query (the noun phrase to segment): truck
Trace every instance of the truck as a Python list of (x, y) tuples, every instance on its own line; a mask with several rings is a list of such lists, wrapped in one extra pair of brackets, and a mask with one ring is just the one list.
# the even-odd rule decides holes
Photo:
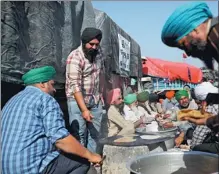
[(172, 90), (190, 89), (193, 88), (202, 81), (203, 74), (201, 69), (187, 64), (185, 63), (177, 62), (173, 62), (167, 61), (160, 59), (146, 57), (142, 57), (142, 68), (143, 76), (141, 80), (143, 90), (147, 90), (155, 92), (159, 91)]

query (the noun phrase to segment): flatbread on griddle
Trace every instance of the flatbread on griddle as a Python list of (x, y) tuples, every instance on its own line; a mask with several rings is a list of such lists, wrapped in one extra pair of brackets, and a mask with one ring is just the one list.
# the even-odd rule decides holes
[(140, 139), (145, 139), (149, 140), (158, 139), (162, 137), (158, 135), (144, 135), (140, 136), (142, 138)]
[(116, 142), (125, 143), (128, 142), (133, 142), (136, 140), (132, 138), (134, 137), (121, 137), (123, 138), (119, 138), (113, 141)]
[(181, 119), (182, 121), (184, 117), (191, 117), (197, 119), (205, 118), (210, 116), (210, 114), (206, 112), (207, 113), (202, 114), (201, 111), (197, 110), (187, 109), (183, 109), (179, 111), (177, 115), (177, 120), (181, 121)]
[(122, 136), (127, 137), (135, 137), (139, 135), (134, 134), (126, 134)]

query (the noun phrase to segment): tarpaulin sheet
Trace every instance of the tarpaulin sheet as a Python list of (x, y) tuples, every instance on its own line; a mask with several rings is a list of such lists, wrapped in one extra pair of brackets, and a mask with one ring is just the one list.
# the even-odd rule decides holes
[(95, 17), (91, 1), (23, 1), (3, 1), (1, 5), (1, 74), (2, 80), (12, 83), (21, 83), (21, 76), (30, 69), (46, 65), (53, 65), (57, 72), (57, 76), (55, 80), (59, 83), (64, 84), (65, 82), (65, 62), (69, 53), (80, 45), (80, 35), (84, 28), (89, 27), (95, 27)]
[[(141, 56), (141, 52), (140, 47), (136, 41), (130, 36), (121, 28), (105, 13), (101, 11), (94, 9), (95, 14), (96, 18), (96, 24), (97, 28), (101, 29), (103, 33), (103, 37), (101, 41), (101, 47), (106, 57), (106, 61), (105, 65), (106, 70), (106, 74), (110, 75), (110, 73), (114, 72), (118, 74), (123, 77), (141, 77), (142, 75)], [(118, 34), (125, 38), (129, 43), (130, 41), (130, 53), (129, 58), (130, 60), (128, 70), (122, 69), (121, 68), (119, 60), (119, 56), (120, 50)]]
[(153, 58), (146, 57), (146, 61), (145, 64), (142, 64), (142, 71), (144, 75), (147, 75), (155, 77), (167, 78), (171, 81), (178, 79), (179, 79), (186, 82), (193, 83), (200, 83), (203, 75), (201, 69), (191, 65), (187, 64), (188, 63), (174, 62), (166, 61), (161, 59)]

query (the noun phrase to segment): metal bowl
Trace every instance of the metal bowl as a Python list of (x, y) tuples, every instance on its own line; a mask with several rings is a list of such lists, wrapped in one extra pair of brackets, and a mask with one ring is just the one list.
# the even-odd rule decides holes
[(176, 128), (178, 127), (168, 128), (164, 128), (158, 127), (158, 130), (156, 131), (147, 131), (147, 127), (142, 127), (140, 128), (136, 128), (136, 132), (138, 133), (150, 135), (154, 135), (165, 134), (172, 134), (176, 135), (178, 129)]
[(161, 129), (163, 128), (158, 127), (158, 130), (153, 132), (151, 131), (149, 131), (148, 133), (147, 128), (136, 128), (136, 132), (140, 134), (149, 135), (164, 135), (172, 137), (172, 139), (165, 141), (166, 148), (169, 149), (173, 148), (175, 144), (175, 137), (178, 129), (177, 128), (177, 127), (170, 128), (166, 129)]
[(141, 156), (131, 160), (127, 163), (127, 167), (130, 172), (134, 174), (157, 174), (161, 173), (164, 174), (214, 174), (218, 173), (219, 156), (218, 155), (209, 153), (193, 151), (194, 152), (170, 152), (154, 153)]

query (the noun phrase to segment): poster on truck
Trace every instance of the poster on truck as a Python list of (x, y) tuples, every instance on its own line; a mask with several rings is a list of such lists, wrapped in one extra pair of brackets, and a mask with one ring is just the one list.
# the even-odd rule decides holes
[(122, 36), (123, 35), (118, 34), (119, 46), (119, 69), (122, 69), (129, 72), (130, 70), (130, 43), (127, 39)]

